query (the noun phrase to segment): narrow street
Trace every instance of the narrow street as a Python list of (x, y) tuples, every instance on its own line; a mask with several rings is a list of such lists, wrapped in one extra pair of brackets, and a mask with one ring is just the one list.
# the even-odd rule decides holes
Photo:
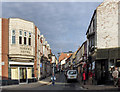
[(41, 85), (37, 83), (33, 86), (27, 87), (24, 86), (24, 88), (18, 87), (17, 87), (11, 88), (13, 87), (9, 88), (3, 89), (3, 91), (6, 90), (86, 90), (82, 88), (78, 81), (72, 81), (68, 83), (67, 83), (66, 79), (64, 75), (64, 72), (61, 73), (56, 75), (57, 79), (56, 80), (55, 85), (53, 85), (50, 83), (43, 85)]
[(83, 90), (83, 89), (77, 81), (72, 81), (68, 83), (67, 83), (66, 79), (64, 75), (64, 73), (60, 73), (58, 76), (58, 77), (54, 86), (52, 84), (43, 86), (41, 87), (34, 88), (33, 90)]

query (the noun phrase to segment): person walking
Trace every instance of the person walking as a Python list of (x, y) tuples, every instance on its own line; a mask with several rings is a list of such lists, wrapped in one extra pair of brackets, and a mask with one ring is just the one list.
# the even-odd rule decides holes
[(52, 83), (54, 86), (55, 82), (56, 79), (54, 75), (51, 77)]
[(85, 83), (86, 79), (85, 71), (83, 71), (83, 81), (84, 85), (87, 84)]
[(115, 68), (115, 72), (114, 70), (112, 74), (114, 81), (114, 85), (116, 88), (117, 85), (119, 72), (118, 71), (116, 66)]

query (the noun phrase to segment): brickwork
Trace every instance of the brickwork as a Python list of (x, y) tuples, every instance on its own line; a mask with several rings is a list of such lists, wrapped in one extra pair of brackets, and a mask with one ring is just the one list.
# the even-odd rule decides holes
[(2, 79), (6, 79), (4, 80), (8, 79), (8, 42), (9, 44), (8, 37), (8, 28), (9, 24), (7, 23), (9, 23), (8, 19), (2, 19), (2, 62), (4, 62), (4, 65), (2, 65)]

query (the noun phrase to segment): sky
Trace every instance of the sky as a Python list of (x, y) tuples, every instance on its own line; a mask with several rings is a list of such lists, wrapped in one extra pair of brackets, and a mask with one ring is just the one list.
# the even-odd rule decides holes
[(21, 18), (26, 20), (33, 21), (34, 23), (39, 29), (46, 39), (50, 45), (53, 55), (54, 53), (57, 57), (57, 53), (64, 52), (72, 51), (75, 52), (82, 44), (86, 39), (86, 32), (92, 16), (94, 11), (101, 2), (2, 2), (2, 17), (5, 18), (9, 18), (13, 17)]

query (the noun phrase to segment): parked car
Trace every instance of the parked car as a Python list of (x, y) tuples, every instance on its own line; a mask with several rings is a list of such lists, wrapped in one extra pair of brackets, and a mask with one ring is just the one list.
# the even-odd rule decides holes
[(67, 72), (67, 76), (66, 79), (67, 77), (67, 82), (70, 80), (77, 80), (78, 77), (77, 70), (68, 70)]

